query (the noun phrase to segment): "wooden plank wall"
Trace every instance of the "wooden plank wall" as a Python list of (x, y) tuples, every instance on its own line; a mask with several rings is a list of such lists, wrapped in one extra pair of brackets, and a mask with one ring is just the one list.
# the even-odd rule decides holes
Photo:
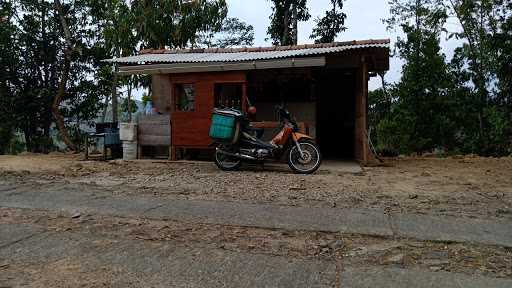
[(169, 75), (165, 74), (153, 74), (152, 77), (152, 99), (153, 105), (159, 113), (166, 114), (170, 114), (171, 110), (171, 83)]
[(138, 146), (171, 146), (171, 136), (170, 115), (143, 115), (139, 118), (138, 129)]
[(171, 108), (172, 138), (171, 142), (174, 148), (208, 148), (211, 143), (209, 135), (209, 130), (211, 122), (211, 114), (214, 107), (214, 87), (216, 83), (244, 83), (245, 86), (246, 76), (244, 71), (237, 71), (233, 72), (203, 73), (175, 74), (168, 76), (171, 80), (171, 92), (176, 84), (195, 84), (195, 111), (184, 112), (176, 110), (173, 96), (171, 96)]

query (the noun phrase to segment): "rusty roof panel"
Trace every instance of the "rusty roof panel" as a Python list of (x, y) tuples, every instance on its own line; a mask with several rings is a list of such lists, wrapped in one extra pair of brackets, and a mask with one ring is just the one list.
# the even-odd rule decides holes
[(183, 50), (160, 50), (156, 51), (152, 50), (141, 51), (140, 55), (104, 60), (107, 62), (127, 64), (158, 63), (208, 63), (231, 62), (242, 62), (303, 57), (321, 55), (340, 52), (349, 50), (369, 48), (382, 48), (389, 49), (389, 40), (368, 40), (366, 41), (320, 44), (315, 44), (295, 46), (262, 47), (250, 48), (220, 49), (205, 49)]

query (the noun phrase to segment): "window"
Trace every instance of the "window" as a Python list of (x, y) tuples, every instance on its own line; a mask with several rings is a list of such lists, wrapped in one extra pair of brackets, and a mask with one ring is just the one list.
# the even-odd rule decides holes
[(190, 112), (195, 110), (195, 89), (194, 84), (175, 84), (175, 107), (176, 111)]
[(216, 108), (230, 108), (241, 109), (242, 107), (243, 85), (239, 83), (219, 83), (215, 85), (215, 104), (214, 104)]

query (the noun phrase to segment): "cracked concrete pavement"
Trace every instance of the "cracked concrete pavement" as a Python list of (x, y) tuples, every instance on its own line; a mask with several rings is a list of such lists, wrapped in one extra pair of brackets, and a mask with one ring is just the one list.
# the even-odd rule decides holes
[(168, 219), (201, 223), (245, 226), (267, 228), (338, 232), (373, 236), (411, 238), (429, 241), (463, 242), (512, 247), (512, 223), (508, 221), (440, 217), (410, 214), (387, 214), (382, 211), (375, 210), (297, 207), (282, 206), (263, 204), (250, 204), (241, 202), (166, 200), (137, 197), (125, 197), (119, 198), (99, 192), (89, 192), (69, 190), (50, 190), (43, 192), (39, 191), (12, 191), (0, 194), (0, 207), (60, 210), (71, 212), (82, 211), (96, 214), (164, 220)]
[[(109, 274), (109, 287), (354, 287), (511, 287), (512, 280), (469, 276), (464, 274), (390, 268), (355, 268), (347, 267), (337, 270), (335, 263), (329, 261), (293, 259), (281, 256), (273, 256), (213, 249), (177, 247), (163, 242), (158, 243), (120, 239), (111, 239), (94, 235), (87, 235), (82, 233), (46, 231), (31, 225), (0, 224), (0, 259), (9, 259), (7, 265), (12, 268), (0, 274), (0, 286), (5, 287), (18, 287), (25, 286), (44, 287), (60, 281), (67, 281), (63, 287), (72, 287), (84, 284), (93, 287), (98, 283), (94, 278), (99, 272)], [(61, 267), (58, 275), (42, 277), (56, 265)], [(16, 274), (17, 267), (29, 268), (30, 273)]]
[[(26, 223), (0, 223), (0, 287), (96, 287), (100, 286), (119, 287), (399, 287), (512, 287), (512, 279), (478, 275), (473, 277), (467, 273), (436, 271), (403, 265), (401, 260), (392, 265), (351, 265), (323, 257), (291, 257), (287, 255), (274, 255), (248, 250), (235, 251), (207, 245), (185, 246), (162, 240), (149, 241), (112, 234), (91, 233), (66, 229), (57, 231), (43, 225), (34, 225), (38, 220), (32, 219)], [(248, 227), (294, 232), (298, 231), (327, 232), (342, 235), (365, 235), (378, 238), (447, 243), (456, 242), (497, 247), (512, 247), (512, 224), (504, 219), (491, 220), (410, 214), (388, 213), (382, 210), (302, 207), (251, 203), (242, 201), (236, 202), (117, 196), (97, 188), (60, 182), (56, 185), (25, 186), (7, 185), (0, 188), (0, 208), (20, 209), (25, 216), (31, 211), (65, 212), (69, 216), (78, 213), (130, 219), (144, 219), (213, 225)]]

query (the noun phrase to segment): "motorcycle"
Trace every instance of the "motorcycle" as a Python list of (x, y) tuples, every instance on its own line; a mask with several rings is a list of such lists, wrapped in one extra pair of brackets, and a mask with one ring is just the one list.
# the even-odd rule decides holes
[[(235, 109), (215, 109), (213, 113), (210, 135), (214, 141), (215, 151), (214, 159), (215, 163), (221, 170), (230, 171), (238, 170), (243, 162), (262, 163), (268, 161), (279, 161), (285, 159), (289, 166), (295, 173), (304, 174), (309, 174), (313, 173), (320, 167), (322, 159), (319, 148), (312, 137), (298, 132), (299, 128), (296, 122), (292, 117), (289, 111), (279, 105), (276, 109), (280, 124), (280, 130), (270, 142), (266, 142), (260, 139), (263, 133), (263, 129), (256, 128), (252, 127), (247, 116), (240, 111)], [(253, 111), (256, 108), (251, 107)]]

